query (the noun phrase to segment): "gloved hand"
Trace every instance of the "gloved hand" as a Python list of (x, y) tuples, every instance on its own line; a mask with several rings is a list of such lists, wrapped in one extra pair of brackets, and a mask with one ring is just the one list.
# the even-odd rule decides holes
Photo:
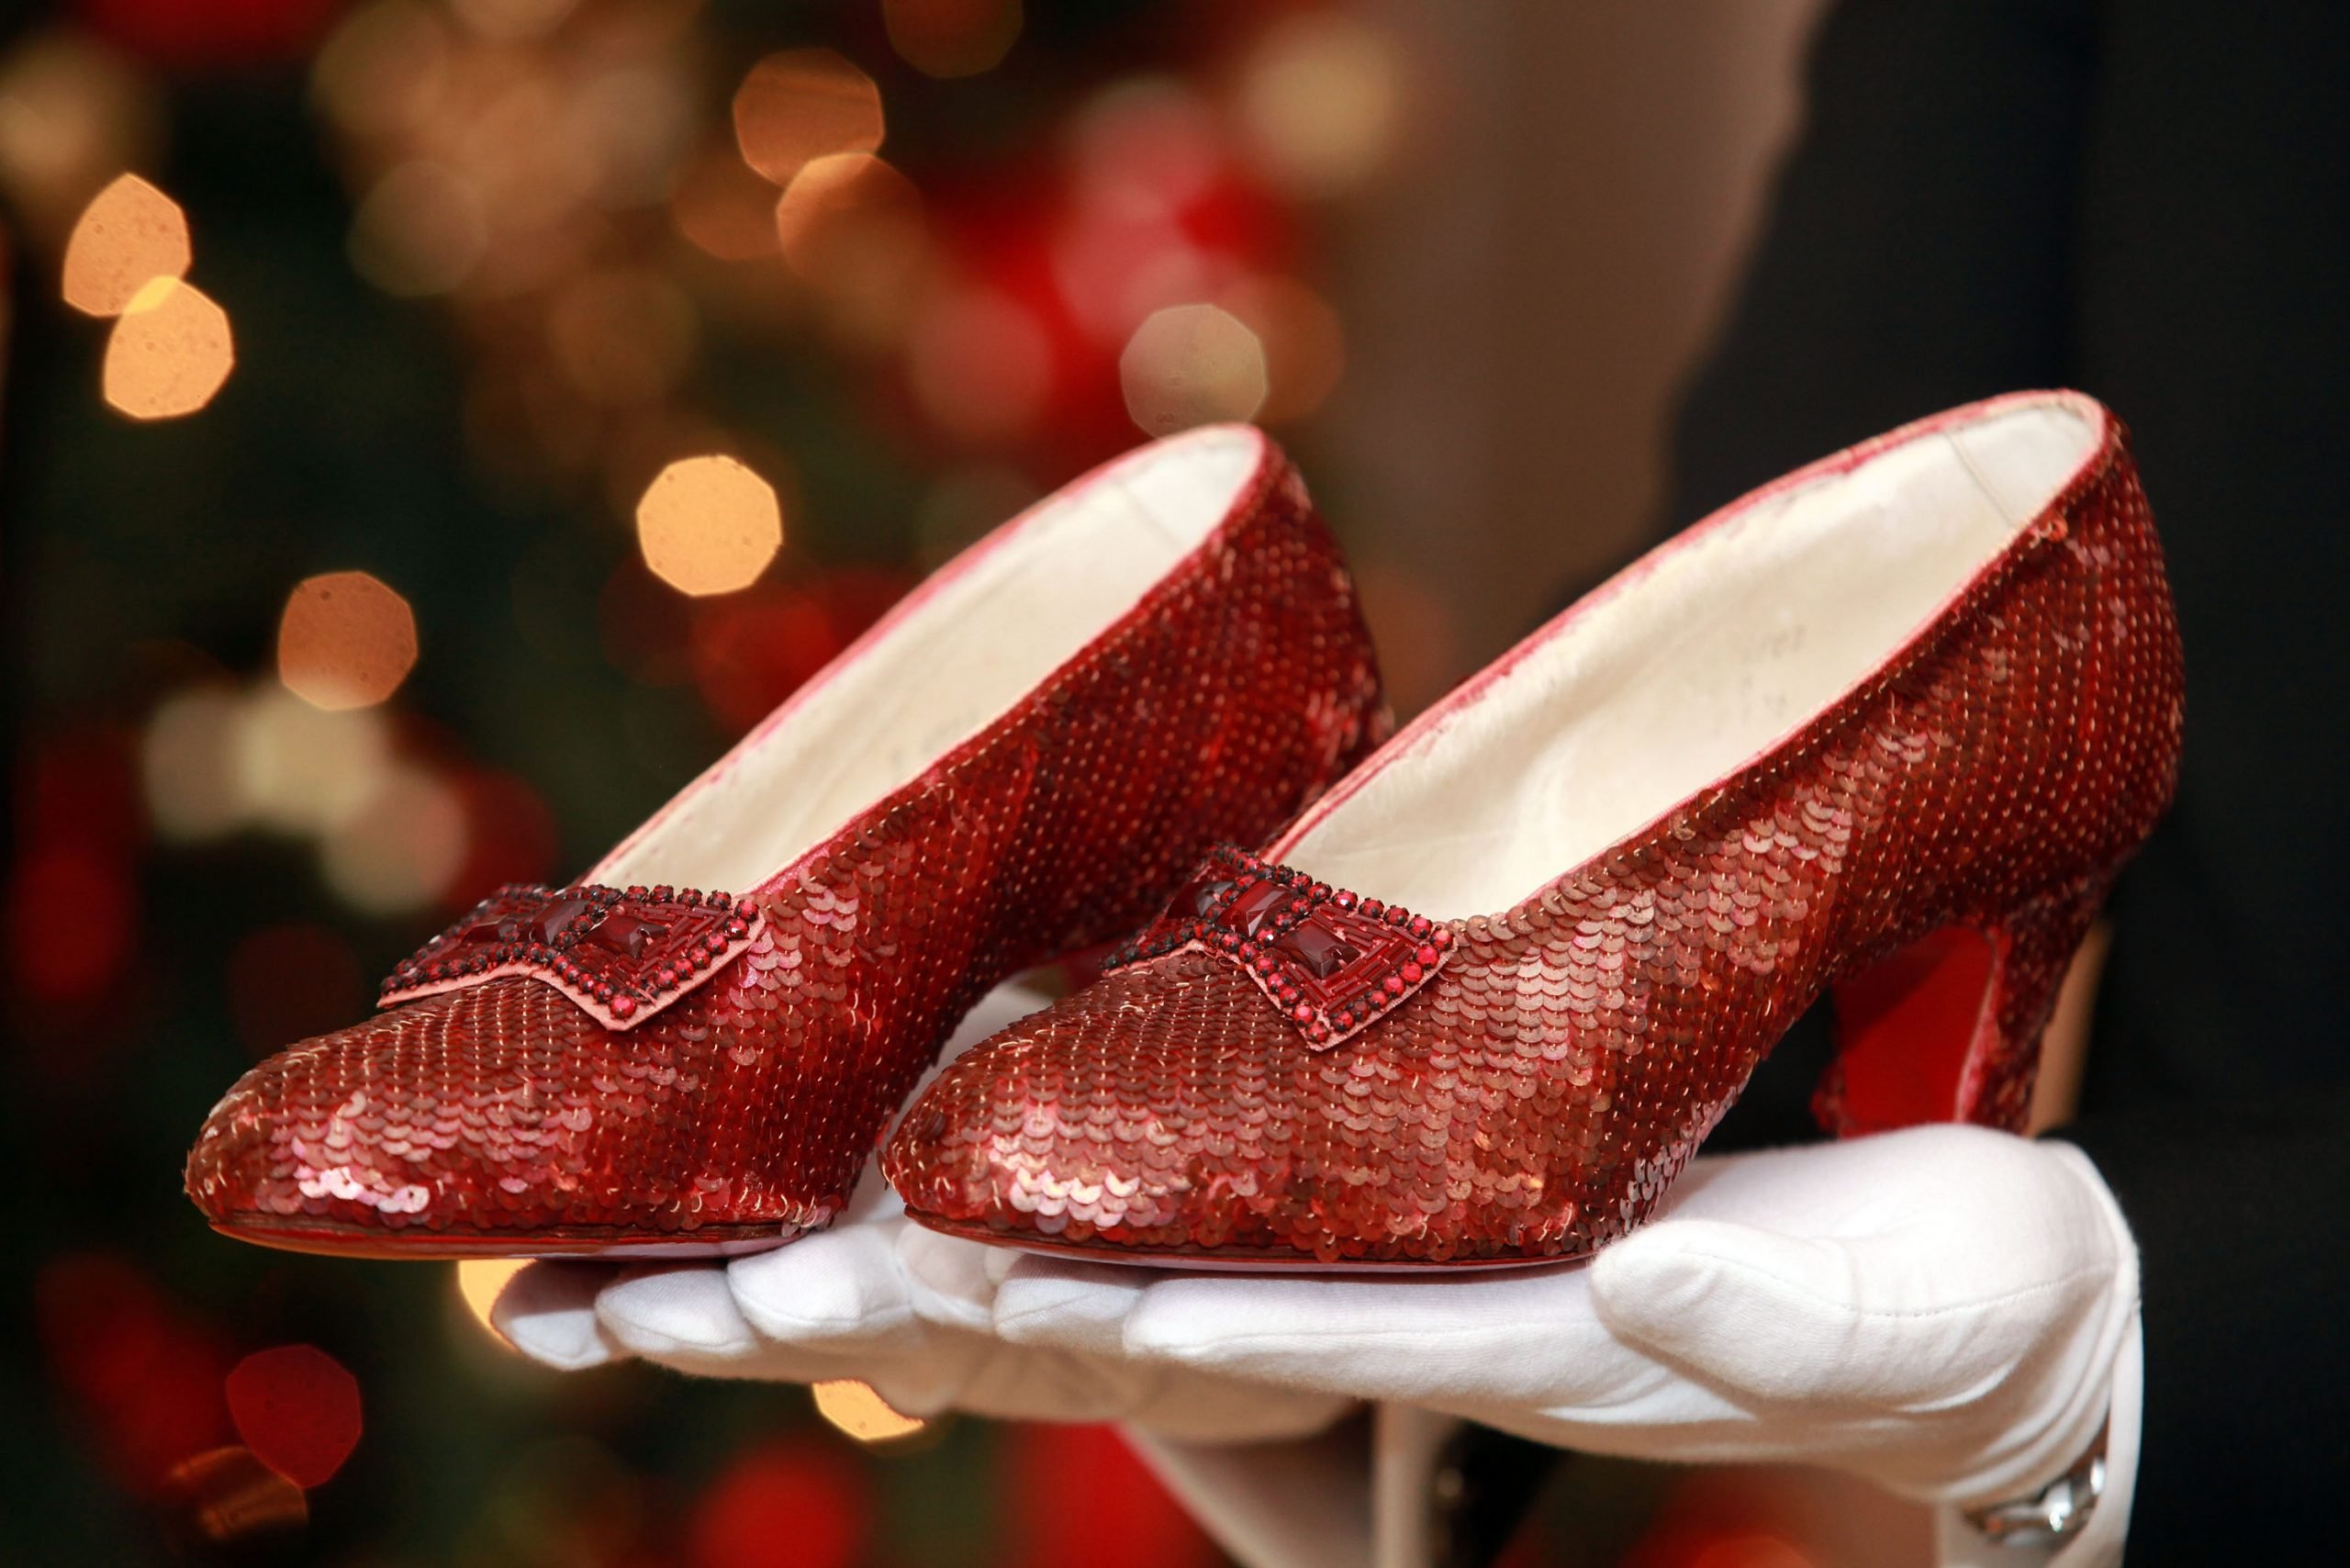
[(2136, 1250), (2115, 1201), (2079, 1150), (1965, 1126), (1931, 1126), (1837, 1144), (1697, 1161), (1675, 1187), (1666, 1214), (1580, 1267), (1382, 1276), (1164, 1274), (1030, 1256), (1010, 1270), (993, 1295), (993, 1327), (1007, 1343), (1322, 1394), (1406, 1403), (1586, 1451), (1679, 1461), (1812, 1462), (1850, 1472), (1920, 1500), (1979, 1505), (2031, 1493), (2066, 1470), (2097, 1437), (2136, 1316)]
[[(493, 1323), (522, 1352), (555, 1368), (576, 1369), (632, 1356), (701, 1375), (801, 1383), (853, 1378), (869, 1383), (894, 1409), (923, 1417), (952, 1409), (1012, 1419), (1128, 1422), (1179, 1442), (1246, 1442), (1286, 1439), (1322, 1429), (1350, 1406), (1343, 1395), (1282, 1389), (1068, 1346), (1012, 1344), (992, 1332), (994, 1292), (1022, 1255), (935, 1235), (908, 1223), (895, 1196), (870, 1170), (848, 1210), (833, 1227), (777, 1249), (722, 1264), (623, 1267), (581, 1263), (536, 1262), (514, 1277), (494, 1307)], [(948, 1047), (947, 1056), (1043, 1004), (1042, 998), (1006, 987), (984, 1001)], [(1091, 1294), (1092, 1311), (1112, 1312), (1151, 1278), (1135, 1272)]]

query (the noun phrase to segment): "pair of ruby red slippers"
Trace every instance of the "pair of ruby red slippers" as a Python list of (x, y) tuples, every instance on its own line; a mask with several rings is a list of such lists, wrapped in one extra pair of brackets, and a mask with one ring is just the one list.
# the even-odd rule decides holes
[(1510, 1263), (1584, 1255), (1642, 1219), (1789, 1023), (1833, 985), (1842, 1044), (1818, 1108), (1843, 1133), (1946, 1117), (2018, 1126), (2055, 988), (2109, 880), (2168, 801), (2180, 735), (2180, 652), (2158, 547), (2118, 421), (2084, 396), (2032, 393), (1957, 409), (1811, 465), (1717, 513), (1564, 613), (1384, 744), (1379, 680), (1348, 575), (1294, 471), (1255, 431), (1214, 428), (1139, 450), (1027, 513), (949, 565), (574, 886), (505, 889), (397, 969), (375, 1019), (287, 1049), (244, 1076), (209, 1116), (188, 1164), (188, 1192), (220, 1230), (274, 1247), (376, 1256), (729, 1254), (778, 1245), (834, 1217), (891, 1116), (965, 1012), (1006, 976), (1136, 932), (1098, 980), (955, 1061), (900, 1121), (883, 1166), (915, 1219), (944, 1231), (1033, 1249), (1201, 1266), (1362, 1268)]

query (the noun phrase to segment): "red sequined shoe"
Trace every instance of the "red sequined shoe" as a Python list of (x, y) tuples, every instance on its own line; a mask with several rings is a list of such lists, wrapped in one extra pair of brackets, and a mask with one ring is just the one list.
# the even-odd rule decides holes
[(219, 1230), (285, 1249), (370, 1255), (681, 1255), (759, 1249), (826, 1223), (841, 1206), (890, 1115), (968, 1006), (1007, 974), (1131, 934), (1222, 835), (1275, 831), (1382, 738), (1379, 679), (1346, 567), (1288, 462), (1257, 431), (1225, 427), (1142, 448), (1014, 521), (942, 570), (573, 887), (505, 889), (397, 968), (375, 1019), (288, 1048), (248, 1073), (210, 1114), (187, 1164), (187, 1191)]
[(1645, 1217), (1785, 1027), (1825, 989), (1841, 986), (1841, 1053), (1820, 1107), (1840, 1132), (1944, 1118), (2019, 1126), (2054, 991), (2109, 881), (2168, 803), (2181, 730), (2180, 653), (2159, 550), (2120, 424), (2083, 396), (2036, 393), (1957, 409), (1812, 465), (1717, 513), (1577, 605), (1400, 734), (1263, 854), (1219, 853), (1105, 978), (960, 1058), (906, 1114), (883, 1166), (916, 1219), (937, 1229), (1038, 1249), (1211, 1267), (1385, 1268), (1517, 1262), (1585, 1255)]

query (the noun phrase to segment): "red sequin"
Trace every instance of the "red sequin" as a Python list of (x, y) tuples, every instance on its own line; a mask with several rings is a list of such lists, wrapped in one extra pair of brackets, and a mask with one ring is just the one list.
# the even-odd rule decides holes
[[(469, 982), (280, 1053), (239, 1081), (208, 1118), (187, 1166), (189, 1193), (218, 1226), (241, 1238), (310, 1249), (390, 1255), (589, 1251), (670, 1243), (735, 1248), (771, 1244), (833, 1217), (901, 1100), (969, 1005), (1010, 973), (1133, 931), (1221, 836), (1270, 834), (1377, 742), (1382, 723), (1376, 670), (1348, 572), (1292, 468), (1271, 453), (1231, 514), (1128, 613), (991, 726), (733, 907), (746, 934), (736, 957), (721, 933), (661, 959), (691, 991), (617, 1030), (583, 1009), (581, 991), (604, 1002), (618, 959), (584, 944), (554, 956), (554, 973), (426, 972)], [(541, 930), (592, 934), (598, 890), (572, 888), (539, 912)], [(681, 893), (656, 887), (611, 895), (649, 920)]]
[[(2180, 736), (2181, 670), (2176, 621), (2150, 517), (2118, 425), (2077, 478), (1900, 654), (1770, 752), (1503, 913), (1404, 929), (1450, 940), (1432, 975), (1341, 1044), (1266, 1003), (1263, 977), (1194, 937), (1167, 944), (966, 1054), (912, 1107), (885, 1155), (884, 1169), (917, 1219), (962, 1235), (1087, 1254), (1313, 1268), (1511, 1261), (1585, 1255), (1647, 1216), (1774, 1042), (1826, 988), (1914, 942), (1953, 925), (1993, 933), (1999, 959), (1985, 1028), (1961, 1050), (1937, 1114), (2003, 1127), (2021, 1126), (2054, 990), (2109, 882), (2168, 803)], [(1846, 1074), (1823, 1087), (1822, 1115), (1841, 1128), (1857, 1124)], [(1913, 429), (1817, 466), (1830, 472), (1918, 434)]]

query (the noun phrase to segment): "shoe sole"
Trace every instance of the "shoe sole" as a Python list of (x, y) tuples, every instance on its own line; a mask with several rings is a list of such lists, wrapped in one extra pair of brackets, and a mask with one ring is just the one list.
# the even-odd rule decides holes
[(213, 1229), (234, 1239), (279, 1250), (319, 1256), (381, 1260), (466, 1259), (590, 1260), (677, 1261), (742, 1256), (779, 1248), (805, 1233), (805, 1227), (714, 1226), (677, 1238), (582, 1229), (526, 1234), (495, 1234), (428, 1231), (390, 1232), (333, 1222), (301, 1225), (245, 1225), (214, 1221)]

